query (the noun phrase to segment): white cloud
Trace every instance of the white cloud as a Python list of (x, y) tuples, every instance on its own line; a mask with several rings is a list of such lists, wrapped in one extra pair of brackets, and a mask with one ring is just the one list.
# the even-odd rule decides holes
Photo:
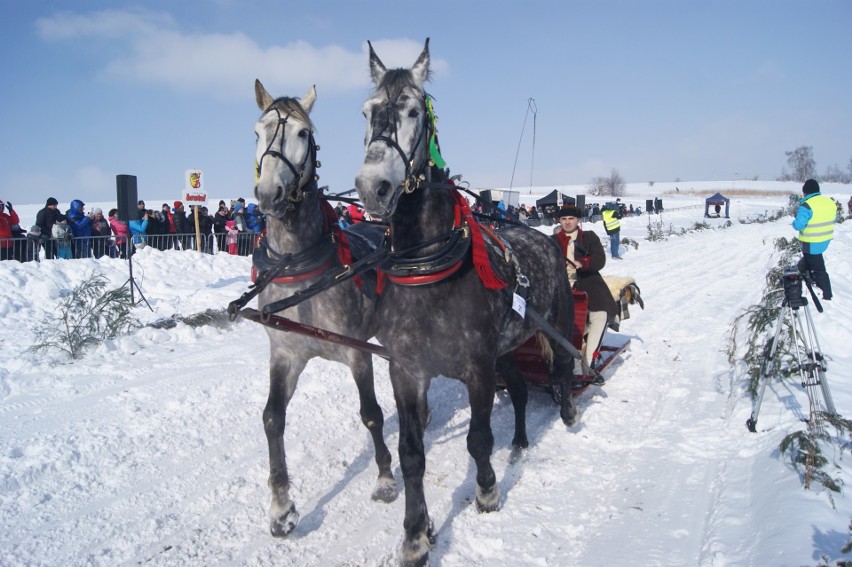
[(16, 202), (32, 204), (37, 203), (43, 203), (46, 198), (52, 196), (65, 203), (73, 199), (81, 199), (85, 202), (110, 200), (115, 199), (115, 175), (106, 173), (97, 166), (84, 166), (66, 175), (53, 173), (39, 172), (31, 172), (25, 175), (12, 176), (4, 183), (3, 192), (7, 199)]
[[(200, 34), (183, 32), (170, 15), (140, 10), (98, 12), (86, 15), (63, 12), (37, 21), (38, 34), (46, 40), (64, 40), (84, 38), (104, 39), (126, 42), (125, 49), (117, 49), (101, 70), (101, 76), (107, 79), (163, 85), (183, 93), (208, 93), (220, 98), (243, 98), (252, 94), (247, 87), (258, 77), (272, 92), (284, 92), (315, 84), (325, 91), (338, 91), (369, 86), (367, 46), (365, 42), (357, 53), (336, 45), (316, 46), (304, 41), (264, 47), (241, 32)], [(423, 48), (422, 42), (406, 39), (376, 40), (372, 43), (388, 67), (411, 66)], [(432, 60), (434, 73), (445, 74), (449, 65), (442, 60)]]
[(142, 36), (156, 34), (164, 29), (173, 29), (177, 27), (171, 16), (165, 13), (155, 13), (142, 9), (135, 10), (107, 10), (84, 15), (67, 12), (60, 12), (50, 17), (40, 18), (36, 21), (36, 29), (39, 36), (46, 40), (63, 40), (90, 37), (117, 38), (128, 36)]

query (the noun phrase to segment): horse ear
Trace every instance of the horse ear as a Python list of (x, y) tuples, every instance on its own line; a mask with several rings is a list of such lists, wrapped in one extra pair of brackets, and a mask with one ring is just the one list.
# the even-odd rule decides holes
[(256, 101), (258, 106), (261, 111), (265, 111), (271, 106), (274, 101), (273, 97), (271, 97), (262, 84), (258, 79), (256, 79), (255, 86)]
[(427, 37), (423, 50), (411, 70), (414, 78), (418, 85), (422, 85), (428, 78), (429, 74), (430, 57), (429, 52), (429, 38)]
[(374, 84), (378, 85), (387, 70), (384, 65), (376, 54), (370, 41), (368, 39), (369, 53), (369, 59), (371, 75)]
[(300, 100), (300, 104), (305, 112), (305, 113), (310, 114), (312, 108), (315, 102), (317, 95), (315, 85), (313, 85)]

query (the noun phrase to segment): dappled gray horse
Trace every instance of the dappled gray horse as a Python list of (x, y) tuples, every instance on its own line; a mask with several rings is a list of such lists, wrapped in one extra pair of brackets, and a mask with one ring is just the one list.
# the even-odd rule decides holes
[[(467, 385), (471, 414), (466, 446), (476, 465), (476, 505), (479, 511), (499, 510), (500, 492), (490, 460), (494, 442), (490, 421), (495, 394), (497, 366), (507, 381), (516, 414), (515, 448), (527, 446), (525, 423), (526, 386), (514, 365), (512, 352), (537, 330), (528, 319), (513, 310), (513, 299), (518, 295), (567, 337), (573, 317), (573, 304), (560, 251), (552, 239), (526, 227), (511, 226), (496, 231), (509, 251), (502, 250), (471, 217), (467, 203), (446, 177), (437, 143), (434, 113), (423, 86), (429, 74), (428, 41), (412, 69), (386, 69), (370, 45), (370, 71), (376, 87), (363, 106), (366, 121), (366, 156), (356, 180), (357, 191), (367, 212), (390, 222), (391, 259), (381, 267), (387, 278), (378, 310), (379, 325), (378, 338), (390, 353), (390, 372), (400, 423), (399, 458), (405, 486), (405, 513), (402, 564), (425, 565), (434, 535), (425, 500), (423, 482), (425, 463), (423, 436), (428, 414), (427, 393), (432, 377), (440, 375), (462, 379)], [(557, 361), (559, 373), (570, 367), (571, 358), (559, 347)], [(569, 402), (565, 422), (573, 425), (577, 417), (576, 406)]]
[[(256, 80), (255, 91), (258, 106), (263, 113), (255, 126), (257, 137), (255, 194), (260, 208), (267, 216), (267, 240), (255, 253), (253, 265), (256, 270), (285, 260), (287, 266), (275, 280), (260, 293), (259, 309), (304, 289), (325, 271), (339, 266), (346, 253), (333, 210), (320, 194), (315, 169), (318, 165), (312, 125), (309, 114), (316, 99), (316, 90), (312, 87), (301, 100), (287, 97), (273, 99), (260, 82)], [(267, 328), (270, 342), (270, 391), (262, 418), (269, 446), (271, 503), (269, 528), (274, 536), (285, 536), (296, 527), (299, 517), (289, 493), (290, 484), (285, 454), (284, 437), (287, 408), (296, 388), (299, 377), (310, 358), (318, 357), (343, 363), (351, 369), (359, 392), (361, 419), (372, 435), (379, 473), (373, 499), (390, 502), (396, 498), (397, 488), (391, 470), (391, 456), (383, 438), (383, 414), (375, 395), (371, 355), (362, 351), (300, 335)], [(375, 302), (360, 291), (355, 280), (350, 279), (314, 296), (286, 312), (286, 316), (295, 321), (365, 341), (376, 334)]]

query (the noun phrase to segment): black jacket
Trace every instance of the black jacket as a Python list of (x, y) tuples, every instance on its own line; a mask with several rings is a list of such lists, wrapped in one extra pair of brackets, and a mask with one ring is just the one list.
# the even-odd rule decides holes
[(66, 220), (66, 216), (60, 213), (58, 209), (53, 209), (46, 206), (44, 208), (38, 211), (35, 224), (41, 228), (41, 234), (46, 236), (51, 238), (53, 225), (58, 221)]
[(194, 233), (194, 226), (183, 211), (175, 210), (172, 215), (176, 234), (183, 235)]

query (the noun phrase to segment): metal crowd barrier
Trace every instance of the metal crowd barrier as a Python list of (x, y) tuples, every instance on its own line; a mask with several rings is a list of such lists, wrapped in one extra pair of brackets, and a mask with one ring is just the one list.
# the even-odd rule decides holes
[[(23, 262), (52, 259), (98, 258), (105, 257), (126, 258), (127, 254), (146, 246), (162, 251), (177, 250), (197, 250), (195, 233), (188, 234), (152, 234), (122, 237), (108, 236), (75, 237), (61, 239), (31, 236), (0, 239), (0, 260), (15, 260)], [(202, 252), (211, 254), (229, 252), (223, 233), (201, 235)], [(238, 255), (247, 256), (251, 254), (256, 242), (257, 234), (248, 232), (239, 234), (237, 251)]]

